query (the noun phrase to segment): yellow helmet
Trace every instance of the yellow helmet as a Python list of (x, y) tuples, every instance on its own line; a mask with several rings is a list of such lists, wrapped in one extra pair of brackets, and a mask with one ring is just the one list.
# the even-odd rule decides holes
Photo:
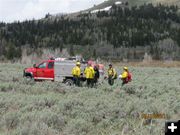
[(127, 70), (128, 70), (128, 67), (125, 67), (122, 69)]
[(79, 62), (77, 62), (76, 65), (81, 65), (81, 63)]

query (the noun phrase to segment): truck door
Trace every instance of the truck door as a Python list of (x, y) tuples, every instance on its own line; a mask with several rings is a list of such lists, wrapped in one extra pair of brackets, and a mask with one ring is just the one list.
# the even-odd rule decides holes
[(41, 79), (39, 80), (45, 79), (45, 72), (47, 64), (47, 62), (42, 62), (44, 63), (39, 64), (37, 68), (36, 69), (36, 75), (35, 79)]
[(47, 67), (44, 73), (45, 78), (50, 80), (54, 80), (54, 61), (51, 61), (47, 63)]

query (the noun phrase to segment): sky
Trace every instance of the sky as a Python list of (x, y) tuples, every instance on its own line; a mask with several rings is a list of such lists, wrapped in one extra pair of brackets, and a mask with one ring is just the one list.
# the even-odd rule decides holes
[(29, 20), (34, 19), (38, 19), (42, 18), (48, 13), (52, 14), (63, 13), (69, 13), (78, 11), (92, 7), (94, 4), (98, 4), (104, 1), (105, 0), (0, 0), (0, 22), (9, 22)]

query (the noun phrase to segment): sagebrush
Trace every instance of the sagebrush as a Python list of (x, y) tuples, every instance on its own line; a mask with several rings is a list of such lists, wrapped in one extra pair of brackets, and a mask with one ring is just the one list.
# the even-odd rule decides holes
[[(23, 69), (27, 65), (13, 64), (1, 64), (0, 65), (0, 134), (4, 135), (8, 134), (15, 135), (92, 135), (100, 134), (105, 135), (145, 135), (159, 135), (164, 134), (164, 124), (167, 119), (176, 119), (180, 118), (180, 68), (155, 68), (147, 67), (141, 68), (135, 67), (137, 68), (129, 67), (133, 75), (133, 81), (125, 86), (121, 87), (121, 80), (116, 80), (115, 85), (111, 87), (108, 85), (106, 80), (104, 80), (95, 88), (89, 89), (85, 87), (80, 88), (76, 87), (69, 87), (57, 82), (36, 82), (27, 80), (22, 77), (23, 73)], [(166, 115), (166, 119), (156, 119), (145, 120), (141, 118), (141, 113), (163, 113)], [(123, 67), (115, 67), (119, 74), (122, 68)]]

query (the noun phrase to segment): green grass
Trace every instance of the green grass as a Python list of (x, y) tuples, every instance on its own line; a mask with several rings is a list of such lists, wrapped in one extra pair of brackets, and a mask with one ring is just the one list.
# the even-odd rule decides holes
[[(137, 68), (129, 67), (133, 74), (133, 81), (124, 87), (121, 87), (121, 81), (117, 80), (114, 86), (109, 86), (105, 80), (96, 88), (91, 89), (83, 88), (69, 87), (57, 82), (38, 82), (28, 81), (22, 77), (23, 68), (27, 65), (15, 64), (1, 64), (0, 65), (0, 134), (5, 135), (77, 135), (123, 135), (142, 135), (146, 134), (147, 135), (164, 135), (164, 124), (167, 119), (178, 119), (180, 116), (180, 68), (153, 68), (149, 67)], [(166, 119), (157, 119), (150, 122), (141, 118), (141, 113), (162, 113), (166, 114)], [(117, 71), (121, 72), (122, 67), (116, 67)]]

